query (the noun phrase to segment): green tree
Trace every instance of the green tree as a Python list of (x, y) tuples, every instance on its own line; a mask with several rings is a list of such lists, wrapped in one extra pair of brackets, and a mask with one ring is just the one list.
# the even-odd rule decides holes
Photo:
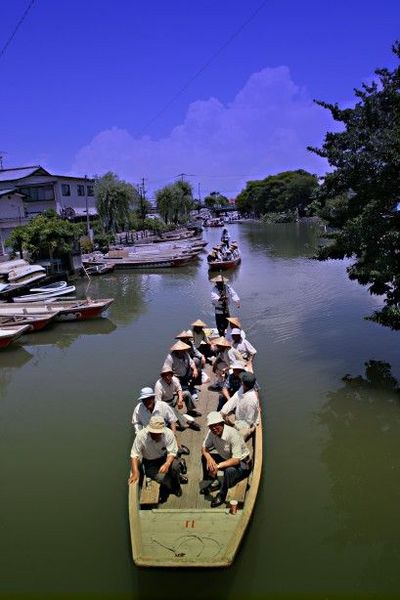
[(212, 210), (216, 208), (227, 206), (229, 205), (229, 201), (227, 197), (223, 195), (219, 192), (214, 191), (207, 195), (204, 199), (204, 203), (206, 207)]
[(101, 177), (96, 176), (95, 180), (94, 195), (95, 193), (97, 211), (103, 225), (105, 232), (110, 232), (114, 233), (119, 229), (123, 229), (128, 222), (130, 210), (137, 208), (139, 200), (139, 194), (135, 187), (131, 184), (121, 180), (114, 172), (109, 172)]
[(166, 224), (173, 223), (174, 225), (186, 223), (190, 217), (190, 213), (193, 209), (195, 205), (193, 198), (192, 189), (191, 185), (187, 182), (183, 181), (178, 182), (164, 187), (156, 192), (156, 200), (158, 212)]
[[(397, 209), (400, 197), (400, 70), (398, 66), (391, 71), (385, 68), (375, 70), (377, 80), (355, 91), (357, 102), (353, 108), (340, 109), (338, 105), (318, 101), (317, 103), (330, 111), (334, 119), (343, 124), (343, 130), (337, 133), (327, 133), (322, 149), (308, 148), (326, 159), (334, 170), (327, 174), (318, 194), (318, 201), (321, 206), (320, 213), (339, 230), (331, 234), (331, 244), (321, 249), (318, 255), (320, 259), (352, 257), (355, 261), (348, 269), (348, 276), (363, 285), (368, 285), (370, 293), (384, 296), (384, 308), (376, 312), (369, 318), (394, 329), (400, 329), (400, 213)], [(393, 47), (394, 54), (400, 59), (400, 45), (398, 41)]]
[(6, 242), (16, 251), (20, 251), (21, 248), (29, 252), (33, 260), (44, 258), (49, 258), (60, 257), (71, 252), (74, 244), (79, 238), (83, 231), (83, 226), (79, 224), (75, 224), (61, 218), (53, 211), (49, 211), (35, 217), (26, 225), (15, 228)]
[(291, 211), (298, 211), (299, 216), (303, 216), (306, 212), (307, 208), (313, 200), (315, 193), (318, 188), (318, 183), (317, 176), (310, 173), (304, 170), (301, 169), (293, 171), (287, 171), (269, 176), (262, 180), (256, 180), (247, 182), (246, 187), (239, 195), (236, 201), (237, 209), (243, 213), (252, 213), (258, 216), (268, 213), (277, 213)]

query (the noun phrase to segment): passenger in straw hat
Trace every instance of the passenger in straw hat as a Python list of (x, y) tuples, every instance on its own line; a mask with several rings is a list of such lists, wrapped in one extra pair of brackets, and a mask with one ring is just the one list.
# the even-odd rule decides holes
[(240, 321), (238, 317), (232, 316), (227, 318), (228, 324), (228, 328), (225, 334), (225, 336), (231, 343), (232, 339), (231, 333), (233, 328), (237, 328), (241, 329), (242, 334), (241, 334), (243, 339), (247, 338), (246, 337), (246, 332), (242, 329)]
[(214, 285), (211, 292), (211, 301), (215, 309), (215, 314), (216, 326), (220, 335), (223, 336), (227, 327), (227, 319), (230, 315), (230, 304), (231, 302), (235, 304), (238, 309), (240, 306), (240, 299), (233, 287), (229, 285), (226, 278), (220, 275), (210, 280)]
[(180, 483), (180, 466), (177, 458), (178, 448), (176, 440), (172, 431), (166, 427), (162, 415), (156, 415), (151, 417), (147, 427), (139, 431), (136, 436), (131, 451), (131, 474), (128, 480), (129, 485), (139, 481), (140, 475), (140, 465), (142, 465), (144, 470), (145, 476), (157, 481), (161, 484), (161, 495), (165, 497), (169, 493), (173, 493), (178, 497), (182, 496), (182, 489)]
[(191, 427), (196, 430), (200, 430), (200, 426), (193, 421), (188, 422), (180, 411), (186, 405), (187, 413), (193, 416), (200, 416), (199, 412), (195, 410), (195, 406), (191, 395), (187, 390), (183, 391), (179, 379), (174, 375), (171, 367), (165, 365), (161, 368), (160, 377), (157, 381), (154, 388), (156, 400), (162, 401), (168, 404), (168, 405), (174, 413), (178, 423), (181, 429), (185, 429)]
[(212, 341), (216, 350), (216, 354), (213, 363), (212, 369), (216, 377), (214, 384), (209, 388), (215, 390), (221, 390), (225, 379), (228, 373), (231, 364), (235, 358), (230, 352), (231, 348), (231, 344), (227, 341), (225, 337), (222, 336)]
[(185, 402), (188, 406), (190, 399), (193, 404), (192, 410), (192, 417), (195, 410), (191, 390), (193, 386), (192, 382), (196, 380), (198, 376), (198, 370), (193, 359), (191, 357), (189, 351), (191, 346), (181, 340), (179, 340), (170, 348), (170, 352), (165, 359), (163, 366), (170, 368), (179, 380), (183, 391), (186, 392), (185, 397)]
[(208, 327), (202, 320), (198, 319), (192, 323), (193, 341), (196, 348), (202, 353), (206, 360), (210, 358), (213, 353), (211, 347), (210, 341), (204, 329)]
[[(222, 505), (226, 500), (228, 490), (241, 480), (249, 475), (252, 465), (249, 451), (243, 439), (236, 429), (225, 424), (223, 416), (218, 412), (214, 411), (209, 413), (207, 417), (207, 423), (209, 430), (202, 446), (203, 485), (201, 486), (200, 493), (205, 494), (211, 491), (220, 489), (219, 493), (211, 502), (210, 506), (213, 508)], [(223, 471), (223, 477), (222, 486), (217, 478), (218, 471)]]

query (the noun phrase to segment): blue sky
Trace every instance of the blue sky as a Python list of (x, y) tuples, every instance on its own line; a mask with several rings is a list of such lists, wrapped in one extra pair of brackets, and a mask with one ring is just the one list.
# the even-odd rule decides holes
[[(93, 175), (112, 169), (128, 181), (137, 182), (144, 176), (149, 192), (170, 182), (181, 172), (194, 175), (188, 179), (203, 195), (215, 189), (233, 198), (250, 178), (260, 178), (285, 169), (302, 168), (321, 174), (328, 168), (324, 161), (306, 151), (306, 145), (320, 145), (326, 132), (335, 127), (327, 112), (312, 103), (313, 98), (349, 105), (353, 100), (353, 88), (370, 79), (376, 67), (395, 65), (390, 46), (399, 35), (400, 9), (399, 1), (346, 0), (306, 0), (302, 2), (249, 0), (180, 0), (135, 2), (124, 0), (35, 0), (20, 28), (0, 59), (0, 148), (4, 153), (4, 167), (39, 164), (58, 174)], [(30, 1), (26, 0), (2, 1), (0, 47), (4, 46)]]

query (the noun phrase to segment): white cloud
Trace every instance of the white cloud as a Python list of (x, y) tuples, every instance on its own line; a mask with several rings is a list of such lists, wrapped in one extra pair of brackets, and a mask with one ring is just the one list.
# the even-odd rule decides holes
[(288, 67), (283, 66), (275, 68), (266, 68), (252, 75), (230, 104), (224, 105), (216, 98), (196, 101), (189, 106), (183, 123), (175, 127), (166, 138), (154, 139), (147, 136), (136, 138), (124, 129), (113, 127), (100, 132), (77, 153), (71, 171), (76, 174), (82, 173), (101, 174), (109, 170), (115, 171), (120, 177), (136, 183), (142, 176), (148, 179), (148, 188), (152, 190), (173, 181), (173, 177), (180, 172), (197, 175), (189, 180), (194, 184), (201, 183), (203, 194), (213, 190), (224, 192), (231, 197), (240, 191), (248, 179), (259, 178), (284, 170), (303, 168), (315, 173), (323, 174), (328, 168), (327, 162), (306, 150), (307, 145), (320, 146), (326, 132), (337, 128), (328, 111), (314, 104), (305, 91), (293, 82)]

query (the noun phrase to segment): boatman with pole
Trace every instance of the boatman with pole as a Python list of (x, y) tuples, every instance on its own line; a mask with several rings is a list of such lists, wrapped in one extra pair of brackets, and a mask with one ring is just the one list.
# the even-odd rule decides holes
[(230, 302), (233, 302), (237, 308), (240, 308), (240, 299), (233, 287), (228, 284), (226, 278), (220, 275), (210, 280), (214, 285), (211, 292), (211, 301), (215, 309), (215, 314), (216, 326), (220, 336), (224, 336), (225, 331), (228, 325), (228, 317), (230, 317)]

